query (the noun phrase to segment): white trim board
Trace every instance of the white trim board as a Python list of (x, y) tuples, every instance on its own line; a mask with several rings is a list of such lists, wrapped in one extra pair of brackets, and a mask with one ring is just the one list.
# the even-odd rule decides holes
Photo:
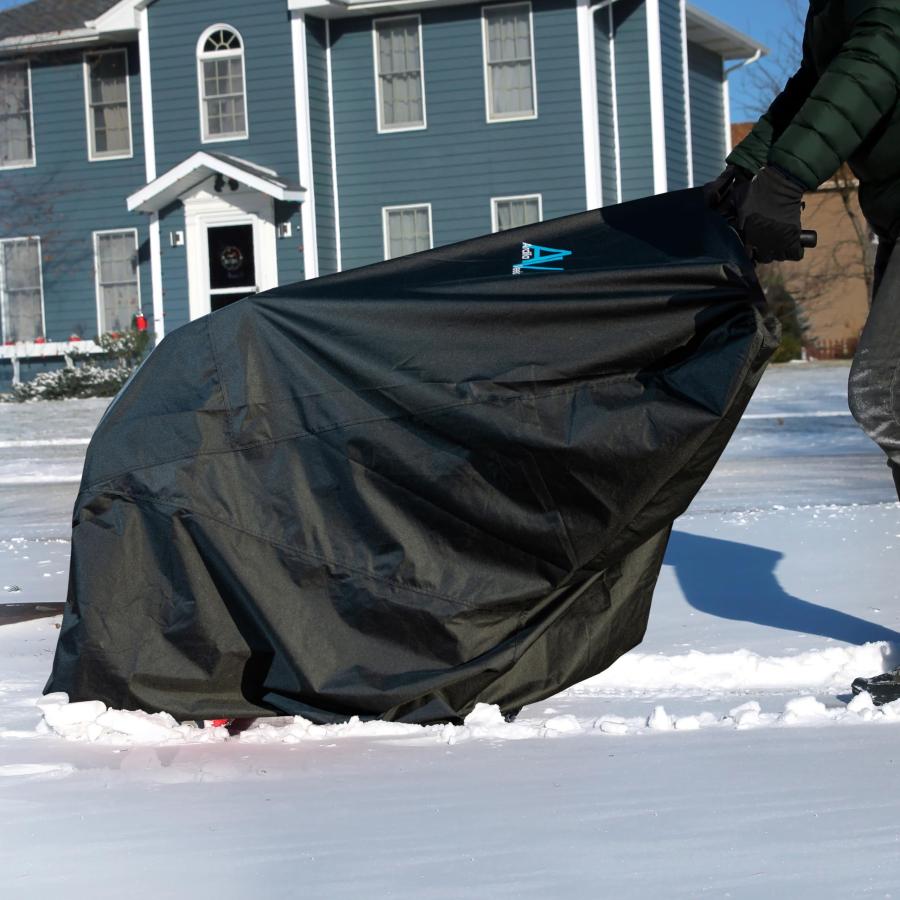
[(686, 136), (686, 150), (687, 182), (689, 188), (694, 187), (693, 147), (692, 130), (692, 121), (690, 91), (690, 80), (688, 39), (687, 37), (686, 0), (680, 0), (680, 24), (682, 40), (681, 45), (683, 72), (684, 113)]
[(618, 83), (616, 65), (615, 20), (612, 2), (608, 6), (609, 49), (610, 53), (611, 88), (614, 141), (615, 153), (616, 187), (617, 202), (621, 203), (623, 198), (622, 181), (621, 147), (618, 100)]
[(645, 0), (647, 31), (651, 120), (653, 176), (655, 194), (665, 194), (668, 188), (663, 87), (663, 72), (659, 0)]
[(336, 138), (334, 114), (333, 81), (330, 24), (330, 20), (325, 19), (326, 47), (326, 64), (330, 143), (333, 205), (333, 211), (335, 226), (335, 236), (336, 268), (338, 272), (342, 271), (342, 256), (340, 218), (340, 206), (336, 150)]
[(304, 275), (306, 279), (319, 277), (319, 265), (311, 129), (309, 98), (307, 35), (304, 15), (291, 14), (291, 31), (293, 76), (299, 179), (306, 187), (304, 202), (300, 211), (303, 252)]
[(577, 0), (576, 9), (577, 24), (583, 155), (584, 159), (586, 209), (594, 209), (603, 205), (602, 182), (602, 166), (599, 127), (599, 110), (596, 59), (595, 16), (600, 4), (591, 5), (591, 0)]

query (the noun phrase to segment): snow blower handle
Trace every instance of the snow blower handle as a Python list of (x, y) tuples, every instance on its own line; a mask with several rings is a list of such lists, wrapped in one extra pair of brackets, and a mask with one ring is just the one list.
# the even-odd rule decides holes
[(808, 249), (815, 249), (818, 244), (818, 232), (815, 230), (805, 229), (801, 231), (800, 242), (802, 247)]

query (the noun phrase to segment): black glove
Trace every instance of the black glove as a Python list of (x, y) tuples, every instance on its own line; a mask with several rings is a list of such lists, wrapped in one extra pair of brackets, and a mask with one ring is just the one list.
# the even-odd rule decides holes
[(737, 222), (737, 211), (744, 199), (753, 177), (752, 173), (739, 166), (729, 164), (724, 171), (714, 180), (702, 186), (705, 201), (709, 207), (719, 213), (733, 224)]
[(800, 261), (805, 254), (801, 242), (801, 213), (805, 188), (801, 183), (777, 167), (767, 166), (760, 171), (751, 183), (745, 197), (738, 210), (738, 227), (748, 251), (756, 262), (765, 263), (786, 260)]

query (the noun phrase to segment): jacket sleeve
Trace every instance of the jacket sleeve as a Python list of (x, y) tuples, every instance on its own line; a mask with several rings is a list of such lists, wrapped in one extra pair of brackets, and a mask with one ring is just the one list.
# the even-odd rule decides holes
[(755, 174), (768, 162), (773, 143), (785, 130), (808, 99), (816, 83), (816, 79), (813, 69), (805, 61), (798, 70), (788, 81), (783, 90), (756, 124), (746, 138), (737, 145), (727, 159), (727, 163), (739, 166)]
[(897, 103), (900, 92), (900, 0), (849, 0), (847, 6), (851, 21), (850, 32), (842, 48), (812, 88), (810, 94), (793, 119), (774, 140), (768, 153), (768, 162), (780, 166), (812, 190), (833, 175), (842, 164), (847, 161)]

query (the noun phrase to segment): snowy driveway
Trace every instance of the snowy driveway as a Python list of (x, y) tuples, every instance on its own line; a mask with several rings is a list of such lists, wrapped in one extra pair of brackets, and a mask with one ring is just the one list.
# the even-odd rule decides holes
[[(150, 744), (108, 727), (95, 744), (38, 732), (36, 701), (50, 667), (58, 618), (0, 626), (0, 855), (4, 898), (235, 897), (376, 898), (887, 897), (900, 895), (900, 711), (883, 713), (844, 698), (850, 677), (879, 669), (892, 641), (900, 647), (900, 509), (880, 453), (861, 435), (845, 410), (846, 367), (793, 367), (771, 369), (726, 455), (673, 536), (645, 643), (601, 676), (523, 712), (514, 726), (496, 722), (486, 709), (461, 728), (355, 725), (318, 729), (287, 721), (261, 727), (237, 739), (194, 743), (172, 729)], [(101, 400), (0, 407), (0, 589), (0, 602), (59, 603), (65, 597), (69, 516), (87, 440), (105, 405)]]

